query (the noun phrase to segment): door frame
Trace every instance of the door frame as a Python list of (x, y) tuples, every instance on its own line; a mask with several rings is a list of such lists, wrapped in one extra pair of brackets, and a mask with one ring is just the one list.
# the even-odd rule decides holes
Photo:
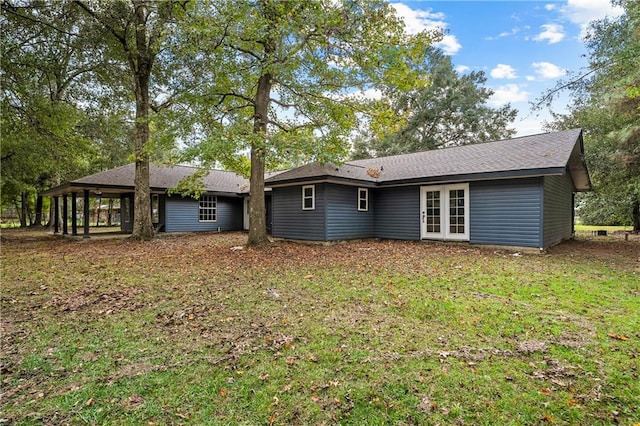
[[(470, 223), (469, 216), (469, 183), (423, 186), (420, 187), (420, 235), (421, 239), (451, 240), (460, 241), (469, 241), (470, 232), (469, 227)], [(464, 233), (451, 232), (450, 227), (451, 223), (450, 204), (450, 190), (464, 190), (463, 206), (464, 210)], [(427, 200), (426, 192), (440, 192), (440, 233), (431, 232), (427, 232), (427, 224), (426, 218), (427, 208), (426, 204)]]

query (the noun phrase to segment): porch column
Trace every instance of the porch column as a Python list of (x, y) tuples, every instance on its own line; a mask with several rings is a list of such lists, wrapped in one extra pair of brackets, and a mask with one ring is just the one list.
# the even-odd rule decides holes
[(72, 214), (72, 233), (73, 237), (78, 235), (77, 228), (77, 194), (76, 192), (72, 192), (71, 206)]
[(53, 197), (54, 207), (54, 234), (58, 234), (60, 232), (59, 225), (59, 196), (55, 196)]
[(64, 235), (68, 235), (68, 199), (66, 194), (63, 194), (63, 207), (62, 220), (63, 218), (62, 225), (62, 234)]
[(84, 210), (83, 231), (83, 238), (89, 238), (89, 190), (85, 188), (84, 193)]

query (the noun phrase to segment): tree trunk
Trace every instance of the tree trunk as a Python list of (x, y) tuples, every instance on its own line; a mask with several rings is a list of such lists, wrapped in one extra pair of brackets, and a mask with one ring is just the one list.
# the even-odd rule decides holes
[(135, 160), (134, 197), (134, 220), (132, 238), (140, 240), (149, 240), (155, 237), (151, 219), (150, 196), (150, 161), (148, 149), (149, 135), (149, 113), (150, 109), (149, 90), (150, 79), (153, 62), (153, 55), (148, 46), (146, 20), (144, 2), (134, 2), (137, 23), (136, 30), (136, 51), (129, 54), (136, 56), (130, 58), (130, 64), (135, 75), (136, 119), (134, 131)]
[(43, 212), (43, 198), (42, 196), (38, 194), (37, 197), (36, 202), (35, 213), (34, 226), (42, 226)]
[(20, 220), (20, 227), (22, 228), (26, 228), (27, 226), (27, 218), (28, 214), (27, 203), (27, 196), (25, 191), (21, 192), (21, 204), (19, 212)]
[(249, 228), (248, 245), (257, 245), (267, 243), (268, 239), (266, 229), (266, 211), (264, 189), (265, 155), (265, 148), (268, 117), (268, 110), (270, 99), (270, 93), (272, 85), (272, 77), (270, 73), (265, 73), (259, 78), (255, 101), (254, 133), (262, 136), (252, 143), (251, 154), (250, 194), (249, 205), (250, 209), (249, 216)]
[(640, 233), (640, 200), (635, 200), (633, 204), (632, 214), (633, 224), (633, 232), (636, 234)]

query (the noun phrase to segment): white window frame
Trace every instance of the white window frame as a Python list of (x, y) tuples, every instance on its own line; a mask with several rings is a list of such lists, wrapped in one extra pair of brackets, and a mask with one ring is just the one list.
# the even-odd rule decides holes
[[(364, 211), (364, 212), (368, 211), (369, 203), (369, 193), (368, 188), (358, 188), (357, 193), (358, 193), (357, 206), (358, 211)], [(362, 203), (364, 200), (364, 208), (362, 208)], [(362, 196), (364, 193), (364, 197)]]
[[(303, 186), (302, 187), (302, 210), (315, 210), (315, 185), (305, 185)], [(307, 196), (305, 195), (306, 189), (311, 189), (311, 196)], [(307, 208), (305, 201), (307, 200), (310, 199), (311, 201), (311, 206)]]
[[(199, 206), (198, 213), (198, 222), (203, 223), (210, 223), (217, 222), (217, 196), (213, 195), (208, 195), (206, 194), (201, 196), (198, 202)], [(213, 219), (209, 219), (207, 218), (213, 216)], [(202, 219), (204, 215), (205, 219)]]
[[(463, 183), (461, 184), (441, 185), (427, 186), (421, 187), (420, 195), (421, 219), (421, 239), (438, 239), (445, 240), (468, 241), (470, 233), (469, 202), (469, 183)], [(450, 190), (464, 190), (464, 233), (454, 233), (450, 232)], [(426, 231), (426, 192), (435, 192), (440, 191), (440, 197), (441, 203), (440, 205), (441, 233), (430, 233)]]

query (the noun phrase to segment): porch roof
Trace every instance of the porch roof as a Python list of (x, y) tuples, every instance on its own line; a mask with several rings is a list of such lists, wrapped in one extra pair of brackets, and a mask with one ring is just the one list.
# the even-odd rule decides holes
[[(43, 192), (43, 196), (55, 196), (88, 190), (93, 195), (101, 195), (105, 197), (114, 197), (124, 193), (134, 192), (135, 165), (134, 163), (108, 170), (74, 180)], [(249, 189), (249, 180), (244, 177), (233, 172), (218, 170), (209, 170), (202, 180), (206, 191), (212, 193), (240, 195), (248, 193)], [(199, 169), (188, 166), (178, 166), (166, 167), (150, 164), (150, 188), (152, 193), (165, 192), (170, 188), (177, 186), (180, 181), (194, 174)]]

